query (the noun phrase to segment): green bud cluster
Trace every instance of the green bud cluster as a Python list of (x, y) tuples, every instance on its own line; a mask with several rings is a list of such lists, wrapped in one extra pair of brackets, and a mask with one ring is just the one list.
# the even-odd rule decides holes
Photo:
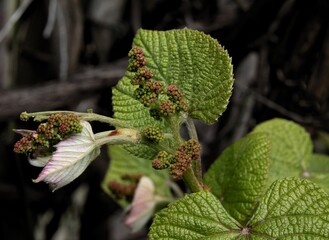
[(172, 155), (164, 151), (160, 151), (152, 162), (152, 167), (155, 169), (164, 169), (168, 168), (171, 176), (173, 180), (177, 180), (181, 179), (184, 173), (186, 172), (187, 168), (191, 166), (193, 161), (197, 161), (200, 157), (201, 146), (195, 139), (191, 139), (186, 142), (177, 148), (174, 155)]
[(168, 168), (173, 161), (174, 160), (173, 156), (165, 151), (160, 151), (157, 155), (155, 159), (153, 160), (152, 161), (152, 167), (159, 170)]
[[(152, 71), (145, 66), (146, 62), (144, 54), (141, 48), (133, 47), (130, 51), (128, 55), (129, 59), (129, 63), (128, 70), (135, 73), (131, 80), (131, 84), (139, 86), (134, 93), (134, 97), (142, 103), (146, 107), (150, 108), (150, 115), (157, 120), (161, 120), (162, 117), (169, 117), (181, 111), (187, 111), (187, 104), (182, 91), (175, 85), (170, 85), (166, 88), (164, 83), (159, 81), (153, 80), (154, 75)], [(159, 97), (160, 94), (164, 96), (159, 98)]]
[(45, 156), (51, 154), (54, 150), (54, 146), (60, 141), (76, 133), (81, 133), (82, 129), (78, 116), (71, 114), (57, 113), (49, 116), (47, 122), (41, 123), (38, 127), (36, 131), (32, 131), (17, 142), (14, 146), (14, 151), (17, 153), (21, 153), (25, 154), (29, 153), (33, 153), (35, 157), (41, 156)]
[(144, 140), (151, 143), (158, 143), (162, 141), (164, 137), (164, 133), (163, 132), (160, 128), (154, 127), (146, 127), (141, 133)]

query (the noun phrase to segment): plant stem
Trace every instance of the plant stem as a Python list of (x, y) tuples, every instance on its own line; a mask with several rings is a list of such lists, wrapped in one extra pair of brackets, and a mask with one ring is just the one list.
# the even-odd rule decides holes
[(183, 176), (183, 179), (184, 181), (187, 185), (191, 191), (192, 192), (198, 192), (203, 190), (203, 188), (199, 181), (194, 173), (193, 169), (190, 165), (186, 171)]
[(135, 144), (139, 142), (140, 140), (139, 132), (137, 130), (131, 129), (119, 129), (115, 130), (103, 132), (102, 132), (95, 134), (95, 138), (97, 145), (110, 144)]
[(97, 121), (105, 123), (107, 123), (116, 127), (127, 127), (126, 124), (119, 120), (109, 117), (98, 114), (85, 112), (84, 112), (64, 111), (42, 111), (44, 112), (25, 113), (27, 112), (21, 113), (29, 117), (33, 117), (35, 121), (42, 121), (48, 119), (50, 115), (58, 113), (64, 113), (68, 114), (69, 113), (74, 114), (80, 117), (81, 120), (90, 121)]
[[(189, 137), (198, 141), (198, 137), (196, 129), (193, 121), (192, 118), (188, 117), (186, 117), (185, 120), (186, 126), (188, 131)], [(195, 159), (195, 172), (196, 176), (200, 183), (201, 181), (202, 183), (202, 164), (200, 156), (198, 159)]]

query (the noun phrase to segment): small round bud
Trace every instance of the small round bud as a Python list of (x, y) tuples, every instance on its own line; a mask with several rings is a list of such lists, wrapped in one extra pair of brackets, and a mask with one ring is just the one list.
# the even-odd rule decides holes
[(146, 65), (146, 60), (144, 56), (143, 50), (141, 48), (137, 47), (133, 47), (129, 52), (128, 55), (129, 59), (130, 59), (128, 67), (128, 70), (136, 72), (134, 71), (136, 71), (140, 68)]
[(134, 93), (135, 98), (141, 102), (145, 107), (148, 107), (156, 103), (158, 99), (158, 95), (156, 93), (149, 91), (143, 86), (141, 86), (135, 90)]
[(174, 103), (172, 101), (168, 100), (162, 100), (160, 103), (160, 114), (163, 116), (169, 116), (173, 115), (176, 111), (176, 107)]
[(183, 92), (175, 85), (169, 85), (167, 88), (167, 95), (172, 102), (176, 105), (176, 110), (179, 111), (187, 111), (187, 104), (185, 99), (184, 96)]
[(148, 81), (147, 83), (146, 81), (145, 88), (147, 89), (152, 92), (153, 92), (157, 94), (161, 94), (165, 91), (163, 91), (164, 85), (164, 83), (160, 81)]
[(153, 77), (154, 75), (152, 71), (145, 66), (138, 68), (136, 73), (131, 81), (131, 84), (135, 85), (139, 85), (142, 84)]
[(173, 160), (173, 156), (165, 151), (160, 151), (156, 157), (152, 162), (152, 167), (155, 169), (162, 170), (160, 169), (165, 169), (169, 167)]
[(30, 117), (28, 113), (25, 111), (26, 112), (22, 112), (20, 115), (20, 120), (24, 121), (28, 121)]
[(181, 179), (183, 175), (189, 166), (191, 166), (193, 160), (197, 160), (200, 156), (200, 145), (195, 139), (191, 139), (186, 142), (178, 147), (175, 153), (174, 160), (175, 158), (176, 162), (170, 165), (170, 173), (173, 179), (177, 180)]
[(14, 148), (14, 152), (21, 154), (25, 154), (33, 152), (34, 146), (33, 140), (28, 137), (22, 137), (20, 140), (15, 143)]
[(154, 127), (147, 127), (149, 128), (145, 128), (142, 132), (142, 136), (145, 141), (152, 143), (158, 143), (162, 141), (164, 137), (164, 133), (163, 132), (160, 128)]

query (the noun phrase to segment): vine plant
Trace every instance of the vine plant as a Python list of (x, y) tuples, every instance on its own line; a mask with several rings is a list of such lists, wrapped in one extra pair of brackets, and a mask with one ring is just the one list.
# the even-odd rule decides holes
[[(99, 154), (101, 145), (107, 144), (111, 162), (108, 172), (102, 184), (103, 189), (123, 206), (131, 208), (125, 221), (134, 230), (138, 230), (155, 215), (149, 233), (150, 239), (308, 239), (329, 239), (329, 157), (312, 152), (312, 143), (308, 134), (301, 126), (283, 119), (273, 119), (259, 125), (249, 134), (226, 149), (203, 176), (202, 170), (201, 151), (193, 118), (208, 124), (214, 123), (227, 107), (232, 91), (233, 77), (231, 60), (227, 52), (216, 40), (201, 32), (187, 29), (160, 31), (139, 30), (129, 53), (129, 64), (125, 74), (113, 91), (114, 118), (103, 116), (90, 112), (85, 113), (60, 111), (56, 112), (21, 113), (21, 120), (32, 119), (42, 122), (36, 130), (15, 130), (24, 136), (15, 144), (14, 149), (17, 153), (28, 154), (30, 164), (44, 168), (34, 182), (46, 181), (54, 192), (77, 178)], [(93, 134), (90, 121), (100, 121), (113, 125), (117, 129)], [(181, 179), (185, 181), (189, 194), (184, 194), (175, 182)], [(187, 137), (182, 135), (183, 130), (187, 132)]]

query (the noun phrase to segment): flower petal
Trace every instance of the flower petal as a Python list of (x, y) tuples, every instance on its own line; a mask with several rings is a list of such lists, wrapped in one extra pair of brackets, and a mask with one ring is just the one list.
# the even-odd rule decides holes
[(34, 159), (29, 158), (28, 160), (31, 165), (37, 167), (43, 167), (51, 160), (51, 156), (47, 156), (43, 157), (38, 157)]
[(89, 123), (85, 121), (80, 121), (83, 128), (81, 133), (75, 134), (67, 139), (60, 142), (56, 145), (56, 150), (52, 156), (51, 160), (49, 161), (39, 175), (37, 179), (32, 181), (37, 182), (43, 181), (49, 184), (52, 190), (54, 191), (66, 185), (71, 182), (84, 172), (84, 171), (88, 166), (100, 153), (100, 147), (97, 145), (95, 143), (94, 135), (91, 127)]
[(143, 176), (140, 180), (136, 189), (134, 197), (132, 203), (131, 210), (126, 219), (125, 224), (131, 227), (133, 233), (141, 229), (153, 215), (155, 206), (156, 206), (156, 202), (154, 197), (155, 187), (153, 181), (149, 177)]

